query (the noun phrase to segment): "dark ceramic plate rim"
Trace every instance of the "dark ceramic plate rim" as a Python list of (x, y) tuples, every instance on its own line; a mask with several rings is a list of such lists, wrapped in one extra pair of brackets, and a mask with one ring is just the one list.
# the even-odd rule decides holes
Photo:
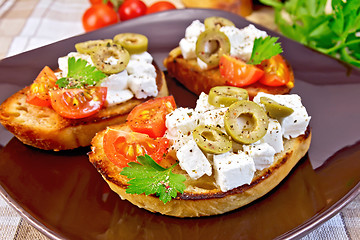
[[(107, 33), (112, 31), (120, 26), (137, 25), (148, 20), (154, 22), (161, 21), (174, 12), (180, 16), (180, 14), (185, 16), (189, 15), (201, 16), (206, 15), (230, 16), (236, 18), (243, 19), (240, 17), (230, 13), (217, 10), (201, 9), (183, 9), (181, 10), (173, 10), (154, 14), (154, 15), (142, 17), (95, 31), (89, 33), (76, 36), (36, 49), (16, 55), (12, 57), (6, 58), (0, 61), (0, 66), (3, 62), (7, 62), (6, 66), (9, 66), (16, 61), (17, 58), (25, 57), (26, 59), (29, 53), (36, 51), (45, 52), (48, 47), (55, 46), (60, 46), (66, 42), (70, 41), (70, 42), (74, 43), (94, 38), (91, 37), (100, 33)], [(307, 234), (323, 223), (331, 218), (352, 201), (360, 194), (360, 183), (357, 183), (349, 192), (330, 207), (324, 211), (314, 215), (314, 216), (302, 224), (287, 232), (277, 237), (276, 239), (292, 239), (299, 238)], [(49, 238), (56, 239), (62, 239), (57, 232), (52, 231), (28, 212), (21, 207), (6, 191), (1, 185), (0, 188), (0, 193), (7, 203), (11, 206), (24, 218), (32, 225)], [(291, 40), (287, 39), (287, 41), (296, 46), (305, 48), (305, 47)], [(60, 47), (59, 48), (58, 56), (60, 56), (67, 51)], [(264, 29), (274, 36), (275, 35), (279, 35), (263, 27), (257, 26), (261, 29)], [(339, 60), (328, 58), (330, 62), (337, 61)], [(45, 64), (37, 63), (38, 66), (42, 66)], [(321, 54), (311, 50), (315, 54)], [(245, 20), (241, 20), (248, 23), (250, 23)], [(155, 21), (154, 18), (160, 19)], [(346, 66), (346, 63), (341, 63)], [(285, 38), (282, 35), (281, 38)], [(151, 45), (150, 47), (150, 53), (151, 51)]]

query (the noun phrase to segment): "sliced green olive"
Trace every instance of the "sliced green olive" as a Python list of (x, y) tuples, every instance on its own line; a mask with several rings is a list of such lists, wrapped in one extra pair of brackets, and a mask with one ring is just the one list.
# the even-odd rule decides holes
[(114, 38), (114, 42), (122, 46), (131, 54), (138, 54), (147, 51), (148, 45), (148, 38), (145, 36), (141, 34), (135, 33), (123, 33), (116, 35)]
[(227, 19), (222, 17), (215, 16), (213, 17), (209, 17), (204, 20), (205, 29), (219, 29), (224, 26), (235, 26), (235, 24), (231, 21)]
[(207, 29), (199, 35), (198, 39), (196, 43), (196, 55), (204, 62), (210, 67), (215, 67), (219, 65), (219, 62), (222, 55), (230, 53), (230, 41), (224, 33), (214, 29)]
[(246, 89), (230, 86), (216, 86), (218, 87), (213, 87), (209, 92), (208, 102), (212, 105), (216, 107), (228, 107), (233, 103), (240, 100), (248, 100), (248, 93)]
[(84, 54), (90, 54), (94, 52), (98, 47), (103, 46), (108, 46), (112, 45), (112, 40), (110, 39), (105, 39), (103, 40), (91, 40), (75, 44), (75, 49), (76, 47), (77, 52)]
[(215, 128), (211, 126), (207, 126), (199, 125), (201, 126), (196, 127), (194, 131), (193, 132), (193, 137), (199, 148), (208, 153), (219, 154), (227, 152), (232, 148), (232, 143), (228, 135), (218, 129)]
[(241, 100), (232, 104), (229, 108), (225, 115), (225, 119), (224, 120), (226, 132), (231, 136), (233, 140), (239, 143), (246, 144), (250, 144), (255, 142), (259, 140), (266, 134), (268, 126), (269, 121), (266, 112), (259, 105), (254, 102), (247, 100)]
[(276, 119), (286, 117), (293, 113), (294, 111), (293, 109), (279, 103), (267, 97), (260, 97), (260, 103), (262, 103), (265, 107), (266, 111), (271, 118), (275, 118)]
[(127, 50), (120, 46), (114, 44), (110, 46), (104, 46), (98, 47), (95, 51), (91, 56), (91, 58), (93, 62), (97, 69), (107, 74), (112, 74), (117, 73), (123, 71), (126, 67), (130, 59), (130, 56)]

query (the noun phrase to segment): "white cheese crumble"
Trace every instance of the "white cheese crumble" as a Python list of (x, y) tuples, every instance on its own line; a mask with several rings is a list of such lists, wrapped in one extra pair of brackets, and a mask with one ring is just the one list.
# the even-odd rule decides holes
[(216, 107), (212, 105), (208, 102), (208, 95), (203, 92), (199, 95), (199, 96), (196, 103), (195, 111), (199, 113), (202, 113), (209, 110), (213, 110), (217, 108)]
[(214, 168), (216, 183), (220, 186), (221, 191), (225, 192), (245, 184), (250, 184), (254, 176), (255, 170), (256, 172), (254, 161), (250, 156), (245, 153), (241, 151), (237, 153), (228, 152), (223, 154), (215, 155), (213, 156)]
[(177, 150), (180, 148), (190, 140), (193, 139), (192, 135), (192, 131), (196, 128), (198, 119), (198, 115), (193, 109), (187, 108), (178, 108), (166, 116), (165, 124), (167, 128), (165, 135), (168, 139), (172, 140), (173, 144), (172, 147)]
[(256, 28), (254, 25), (251, 24), (246, 27), (242, 29), (238, 29), (238, 28), (231, 26), (227, 26), (220, 28), (221, 33), (222, 32), (229, 38), (231, 47), (230, 54), (231, 56), (243, 59), (246, 63), (250, 58), (252, 53), (255, 38), (267, 37), (267, 33)]
[(227, 112), (228, 108), (217, 108), (219, 109), (210, 110), (203, 113), (202, 114), (200, 119), (199, 117), (199, 125), (211, 126), (215, 128), (224, 132), (225, 132), (224, 119), (225, 113)]
[(266, 143), (273, 147), (276, 153), (280, 152), (284, 150), (282, 133), (282, 129), (280, 123), (275, 119), (269, 118), (268, 130), (267, 131), (264, 137), (257, 142), (262, 143)]
[(196, 179), (200, 178), (201, 177), (205, 174), (209, 175), (210, 177), (212, 173), (212, 169), (211, 165), (208, 160), (205, 156), (204, 154), (197, 145), (195, 141), (193, 139), (189, 141), (178, 150), (176, 154), (177, 158), (178, 158), (180, 167), (188, 173), (191, 178)]
[(305, 133), (306, 130), (311, 118), (308, 114), (305, 107), (302, 104), (300, 96), (295, 94), (285, 95), (275, 95), (259, 92), (254, 98), (254, 102), (255, 102), (262, 106), (259, 99), (263, 96), (267, 97), (283, 105), (293, 109), (295, 111), (288, 116), (279, 120), (280, 124), (281, 124), (283, 137), (287, 139), (291, 138), (295, 138)]
[[(234, 57), (242, 59), (246, 62), (250, 59), (252, 52), (255, 38), (267, 37), (268, 35), (266, 32), (258, 29), (252, 24), (251, 24), (246, 27), (241, 29), (237, 28), (234, 26), (225, 26), (220, 28), (220, 31), (224, 33), (228, 38), (230, 42), (230, 55)], [(180, 40), (179, 45), (184, 59), (196, 59), (199, 67), (204, 70), (210, 69), (208, 65), (196, 56), (196, 42), (199, 36), (205, 29), (205, 25), (198, 20), (195, 20), (186, 28), (185, 33), (185, 37)]]
[(267, 143), (259, 143), (261, 144), (256, 144), (244, 145), (243, 148), (244, 152), (250, 156), (253, 160), (255, 164), (255, 168), (258, 170), (261, 170), (268, 167), (273, 163), (274, 159), (275, 152), (274, 148)]
[(128, 88), (128, 75), (126, 70), (116, 74), (113, 74), (103, 80), (100, 86), (105, 87), (107, 87), (107, 94), (106, 101), (108, 106), (116, 105), (116, 104), (130, 100), (134, 95)]

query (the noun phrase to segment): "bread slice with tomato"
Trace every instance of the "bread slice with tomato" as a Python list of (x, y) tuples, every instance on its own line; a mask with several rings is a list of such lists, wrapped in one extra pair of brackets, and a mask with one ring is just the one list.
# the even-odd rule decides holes
[[(195, 141), (199, 149), (184, 147), (188, 143), (181, 143), (182, 140), (195, 138), (194, 132), (188, 132), (189, 127), (178, 140), (170, 139), (170, 143), (166, 142), (169, 135), (157, 135), (153, 138), (146, 134), (134, 131), (131, 122), (139, 121), (144, 125), (153, 125), (152, 117), (142, 117), (138, 113), (136, 118), (132, 117), (128, 123), (110, 127), (96, 134), (92, 141), (92, 150), (88, 158), (113, 191), (117, 193), (123, 200), (127, 200), (139, 207), (155, 213), (178, 217), (196, 217), (216, 215), (232, 211), (248, 204), (265, 195), (277, 186), (306, 154), (310, 146), (311, 138), (311, 130), (309, 125), (303, 125), (301, 131), (292, 137), (282, 137), (281, 149), (274, 154), (272, 161), (256, 167), (248, 178), (248, 182), (230, 186), (232, 181), (237, 181), (247, 174), (246, 168), (241, 169), (245, 171), (236, 171), (236, 175), (231, 176), (235, 171), (230, 172), (228, 181), (222, 179), (225, 169), (229, 169), (226, 165), (232, 161), (246, 164), (248, 156), (252, 156), (250, 145), (261, 149), (263, 145), (239, 144), (234, 143), (229, 152), (212, 154), (200, 147), (199, 142)], [(162, 118), (160, 112), (165, 113), (168, 111), (156, 111), (156, 125), (162, 125), (166, 129), (166, 133), (170, 132), (168, 118), (178, 110), (174, 110), (167, 114), (165, 122), (160, 123)], [(211, 166), (212, 173), (199, 173), (201, 169), (200, 165), (206, 165), (197, 160), (202, 157), (194, 153), (200, 150)], [(194, 111), (182, 108), (178, 111), (186, 111), (182, 117), (175, 116), (180, 125), (194, 117)], [(268, 126), (269, 131), (281, 132), (281, 128)], [(201, 134), (202, 138), (211, 138), (208, 131)], [(296, 117), (302, 107), (294, 105)], [(272, 138), (272, 142), (267, 142), (276, 145), (277, 138)], [(183, 147), (185, 151), (181, 156), (178, 151)], [(150, 109), (141, 106), (137, 107), (145, 111)], [(217, 138), (211, 143), (223, 141)], [(222, 158), (224, 160), (220, 166), (218, 160)], [(239, 107), (243, 102), (232, 106)], [(205, 111), (201, 116), (209, 115)], [(168, 175), (161, 177), (166, 171)], [(189, 163), (184, 164), (184, 159)], [(217, 112), (217, 116), (223, 115)], [(226, 158), (230, 154), (232, 158)], [(176, 145), (182, 146), (177, 149)], [(282, 124), (289, 121), (284, 120)], [(294, 129), (292, 126), (287, 129)], [(202, 100), (198, 100), (201, 105)]]
[[(64, 68), (69, 72), (67, 77), (62, 68), (54, 71), (47, 67), (42, 70), (33, 83), (6, 99), (0, 106), (0, 123), (25, 144), (45, 150), (65, 150), (88, 146), (96, 133), (110, 125), (124, 123), (128, 114), (134, 107), (147, 100), (168, 95), (168, 91), (164, 75), (152, 59), (151, 55), (143, 48), (138, 52), (129, 53), (125, 48), (111, 40), (92, 40), (80, 44), (78, 52), (59, 59), (59, 67)], [(83, 59), (94, 60), (93, 56), (97, 49), (99, 56), (114, 60), (120, 52), (126, 53), (125, 65), (121, 67), (121, 71), (115, 72), (104, 71), (99, 63), (90, 64)], [(141, 75), (148, 82), (152, 83), (151, 94), (146, 95), (141, 82), (136, 85), (136, 81), (140, 81), (136, 72), (140, 57), (146, 58), (146, 69), (151, 70), (151, 78)], [(129, 85), (131, 76), (134, 81), (132, 91)], [(121, 88), (116, 84), (120, 78), (123, 82)], [(79, 82), (76, 78), (86, 78), (86, 82)], [(83, 72), (85, 76), (79, 76), (79, 71)], [(93, 80), (101, 76), (101, 79), (97, 82)], [(123, 99), (117, 103), (116, 98)], [(74, 66), (70, 69), (70, 62)], [(115, 89), (110, 90), (114, 85)]]
[[(267, 33), (259, 30), (251, 24), (245, 28), (239, 29), (229, 20), (221, 17), (210, 17), (205, 19), (203, 23), (198, 20), (193, 21), (185, 30), (185, 37), (180, 41), (179, 46), (172, 50), (164, 61), (164, 65), (167, 69), (169, 75), (177, 80), (192, 92), (198, 95), (202, 92), (208, 93), (212, 87), (228, 85), (244, 88), (248, 90), (250, 97), (254, 96), (259, 92), (263, 92), (275, 94), (284, 94), (289, 93), (294, 86), (294, 75), (291, 67), (286, 60), (280, 54), (282, 51), (279, 44), (274, 42), (279, 38), (273, 38), (267, 35)], [(260, 41), (262, 39), (267, 41)]]

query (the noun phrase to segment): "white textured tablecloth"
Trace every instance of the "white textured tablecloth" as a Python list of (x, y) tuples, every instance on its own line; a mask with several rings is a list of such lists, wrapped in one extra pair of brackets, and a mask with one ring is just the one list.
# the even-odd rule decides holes
[[(7, 56), (11, 56), (16, 54), (76, 35), (84, 33), (81, 23), (82, 14), (89, 5), (88, 0), (23, 0), (19, 1), (11, 0), (0, 0), (0, 59)], [(351, 240), (360, 239), (360, 197), (358, 197), (339, 213), (302, 239), (317, 239), (321, 240), (334, 239), (347, 239)], [(37, 230), (28, 223), (0, 197), (0, 233), (1, 239), (7, 240), (38, 239), (48, 239), (44, 235)], [(267, 27), (269, 27), (268, 22), (272, 20), (266, 14), (260, 17), (262, 19), (266, 19)], [(181, 6), (181, 0), (173, 0), (177, 6)], [(255, 21), (259, 19), (256, 15), (248, 19)], [(149, 0), (144, 2), (150, 3), (157, 0)]]

